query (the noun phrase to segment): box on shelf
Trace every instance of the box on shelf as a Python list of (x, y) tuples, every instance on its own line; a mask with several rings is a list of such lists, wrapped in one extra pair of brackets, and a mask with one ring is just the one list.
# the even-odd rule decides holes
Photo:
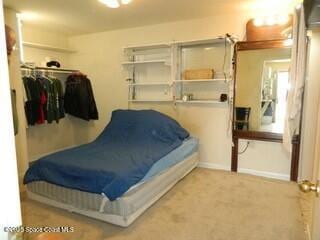
[(185, 70), (183, 74), (184, 81), (185, 80), (191, 80), (213, 79), (214, 77), (214, 69), (193, 69), (191, 70)]

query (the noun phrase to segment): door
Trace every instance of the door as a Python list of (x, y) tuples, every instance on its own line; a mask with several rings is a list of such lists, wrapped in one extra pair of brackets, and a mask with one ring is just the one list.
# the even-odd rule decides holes
[(318, 191), (317, 194), (316, 198), (314, 200), (313, 224), (312, 231), (312, 236), (313, 236), (312, 240), (320, 240), (320, 150), (319, 146), (320, 142), (320, 106), (319, 104), (318, 114), (317, 135), (315, 159), (314, 169), (314, 173), (315, 177), (314, 179), (317, 183), (316, 187), (317, 187), (316, 191)]
[(320, 146), (320, 106), (319, 104), (318, 111), (318, 115), (317, 134), (315, 155), (314, 162), (314, 174), (313, 181), (311, 182), (307, 180), (303, 181), (300, 185), (300, 189), (304, 192), (308, 192), (312, 191), (315, 192), (313, 200), (313, 214), (311, 230), (310, 234), (311, 236), (311, 240), (320, 240), (320, 148), (317, 146)]
[(1, 110), (0, 126), (1, 140), (0, 178), (0, 188), (3, 193), (0, 202), (0, 239), (9, 239), (9, 233), (5, 231), (5, 227), (13, 226), (13, 227), (22, 225), (21, 224), (20, 201), (19, 196), (18, 177), (15, 145), (11, 104), (10, 90), (8, 70), (8, 64), (6, 52), (5, 30), (4, 25), (3, 4), (2, 0), (0, 0), (0, 88)]

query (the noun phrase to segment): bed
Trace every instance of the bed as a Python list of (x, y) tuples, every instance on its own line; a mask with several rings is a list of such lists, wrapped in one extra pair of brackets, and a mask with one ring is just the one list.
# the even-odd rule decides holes
[[(188, 132), (181, 127), (176, 121), (160, 113), (150, 110), (137, 111), (127, 110), (118, 110), (113, 112), (111, 121), (99, 137), (90, 144), (52, 154), (39, 160), (28, 169), (24, 181), (27, 186), (27, 193), (29, 198), (40, 202), (124, 227), (128, 226), (179, 181), (197, 166), (199, 160), (197, 139), (190, 137)], [(119, 147), (115, 142), (121, 143)], [(128, 156), (121, 153), (125, 151)], [(123, 164), (122, 161), (130, 163)], [(122, 159), (126, 156), (127, 160)]]

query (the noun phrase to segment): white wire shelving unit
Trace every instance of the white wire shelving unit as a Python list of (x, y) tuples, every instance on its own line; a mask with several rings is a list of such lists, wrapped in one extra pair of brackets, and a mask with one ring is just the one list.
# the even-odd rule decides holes
[[(233, 48), (237, 38), (228, 35), (224, 36), (219, 36), (215, 38), (190, 40), (188, 41), (174, 41), (162, 43), (126, 46), (123, 49), (126, 56), (126, 60), (122, 62), (122, 66), (129, 72), (131, 71), (131, 75), (127, 78), (129, 91), (128, 92), (128, 103), (149, 102), (165, 102), (179, 104), (212, 104), (227, 105), (228, 101), (224, 102), (214, 99), (194, 99), (187, 101), (182, 101), (182, 92), (178, 92), (185, 87), (182, 86), (196, 86), (196, 84), (203, 84), (208, 83), (212, 84), (217, 83), (220, 87), (224, 84), (228, 87), (232, 85), (233, 78), (232, 69), (225, 70), (224, 68), (212, 79), (204, 79), (184, 80), (182, 77), (181, 49), (188, 48), (208, 46), (230, 47), (230, 54), (233, 54)], [(164, 81), (154, 81), (154, 79), (144, 79), (142, 82), (137, 79), (140, 75), (139, 70), (140, 68), (144, 69), (160, 67), (160, 69), (162, 64), (170, 68), (171, 74), (170, 79), (164, 78)], [(167, 93), (169, 88), (171, 96), (169, 95), (167, 100), (162, 100), (163, 96), (160, 94), (158, 98), (155, 99), (146, 97), (145, 99), (140, 99), (141, 95), (137, 96), (137, 93), (141, 93), (141, 91), (146, 91), (147, 87), (158, 88), (159, 93), (163, 92)], [(163, 52), (168, 54), (163, 57), (155, 57), (143, 56), (149, 52), (154, 53)], [(232, 68), (232, 62), (228, 63)], [(227, 91), (227, 95), (233, 95), (228, 92)], [(232, 56), (227, 56), (232, 59)], [(214, 87), (216, 85), (209, 85)]]

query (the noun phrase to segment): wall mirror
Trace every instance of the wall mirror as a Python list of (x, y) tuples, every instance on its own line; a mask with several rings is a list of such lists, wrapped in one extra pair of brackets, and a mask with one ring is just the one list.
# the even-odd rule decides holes
[(266, 132), (282, 134), (284, 129), (284, 125), (286, 109), (286, 102), (289, 85), (289, 76), (291, 57), (291, 48), (284, 46), (266, 46), (262, 49), (249, 48), (251, 47), (242, 48), (241, 43), (238, 46), (237, 53), (236, 83), (234, 121), (234, 130)]
[[(287, 101), (287, 96), (289, 88), (289, 80), (291, 60), (291, 44), (290, 40), (270, 40), (266, 41), (239, 42), (236, 44), (235, 57), (235, 86), (234, 101), (233, 134), (232, 163), (231, 170), (236, 172), (238, 168), (239, 139), (276, 142), (281, 143), (283, 140), (283, 136)], [(297, 134), (292, 141), (291, 170), (290, 179), (297, 182), (300, 150), (300, 138)]]

